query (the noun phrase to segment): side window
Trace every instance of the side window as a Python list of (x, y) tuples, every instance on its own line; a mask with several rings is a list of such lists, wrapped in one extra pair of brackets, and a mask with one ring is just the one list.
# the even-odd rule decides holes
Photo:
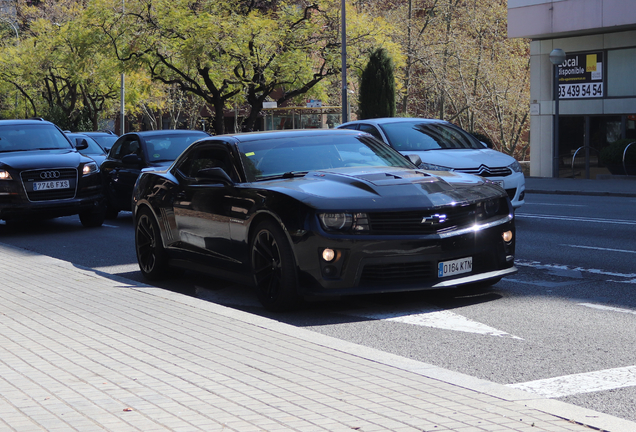
[(111, 152), (112, 156), (117, 159), (121, 159), (125, 156), (131, 154), (136, 154), (141, 157), (141, 150), (140, 145), (138, 140), (136, 136), (132, 136), (123, 139), (123, 140), (116, 142)]
[(223, 169), (233, 181), (238, 182), (239, 176), (237, 172), (231, 156), (227, 148), (224, 144), (217, 146), (207, 146), (199, 148), (190, 154), (178, 167), (179, 171), (185, 176), (191, 178), (195, 178), (200, 170), (217, 167)]
[(354, 124), (345, 125), (340, 127), (342, 129), (346, 129), (357, 130), (358, 128), (358, 124), (354, 123)]
[(360, 124), (359, 126), (359, 130), (369, 133), (379, 140), (384, 141), (380, 133), (375, 126), (367, 124)]
[(111, 149), (110, 153), (110, 157), (117, 159), (121, 159), (123, 155), (122, 152), (122, 147), (125, 139), (121, 139), (116, 141)]

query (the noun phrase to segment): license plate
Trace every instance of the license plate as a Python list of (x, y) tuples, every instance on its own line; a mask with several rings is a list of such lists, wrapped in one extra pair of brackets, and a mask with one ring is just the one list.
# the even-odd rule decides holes
[(57, 181), (37, 182), (33, 182), (33, 190), (36, 191), (56, 189), (61, 189), (70, 188), (70, 184), (68, 180), (55, 180)]
[(502, 181), (492, 181), (494, 184), (503, 188), (504, 186), (504, 182)]
[(453, 275), (471, 272), (472, 270), (472, 257), (464, 258), (450, 261), (440, 262), (438, 265), (438, 277), (441, 278)]

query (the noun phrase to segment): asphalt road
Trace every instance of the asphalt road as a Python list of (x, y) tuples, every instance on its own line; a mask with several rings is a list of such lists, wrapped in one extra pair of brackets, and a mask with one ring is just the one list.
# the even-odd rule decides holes
[[(484, 292), (468, 293), (455, 290), (346, 298), (334, 301), (315, 303), (296, 313), (271, 315), (261, 308), (250, 290), (201, 275), (188, 273), (181, 279), (162, 282), (161, 287), (245, 310), (336, 337), (495, 382), (508, 385), (635, 421), (636, 383), (636, 198), (625, 198), (549, 195), (529, 195), (525, 206), (517, 211), (517, 273)], [(143, 281), (135, 261), (132, 220), (129, 213), (125, 213), (97, 229), (83, 229), (77, 217), (63, 218), (28, 227), (0, 226), (0, 241), (72, 262), (101, 272)]]

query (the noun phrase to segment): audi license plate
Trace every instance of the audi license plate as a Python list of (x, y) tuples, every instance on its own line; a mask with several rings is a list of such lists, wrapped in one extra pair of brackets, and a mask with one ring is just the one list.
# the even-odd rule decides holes
[(36, 191), (56, 189), (61, 189), (70, 188), (69, 180), (54, 180), (56, 181), (36, 182), (33, 183), (33, 190)]
[(440, 262), (438, 265), (438, 277), (441, 278), (453, 275), (471, 272), (472, 270), (472, 257), (464, 258), (450, 261)]

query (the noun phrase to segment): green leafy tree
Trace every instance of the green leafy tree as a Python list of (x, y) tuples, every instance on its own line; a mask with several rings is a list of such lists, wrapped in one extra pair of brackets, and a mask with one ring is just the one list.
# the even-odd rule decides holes
[[(181, 91), (198, 96), (213, 108), (213, 129), (218, 135), (225, 132), (224, 111), (230, 104), (247, 105), (248, 112), (243, 124), (245, 129), (253, 129), (265, 100), (275, 94), (275, 99), (281, 106), (306, 94), (320, 94), (328, 87), (328, 79), (340, 74), (339, 0), (321, 0), (310, 4), (296, 1), (264, 1), (220, 2), (216, 0), (201, 0), (195, 3), (184, 0), (141, 0), (127, 7), (124, 14), (112, 14), (117, 8), (118, 0), (95, 0), (91, 5), (97, 26), (110, 36), (118, 60), (146, 67), (153, 79), (167, 85), (177, 85)], [(350, 43), (352, 47), (360, 47), (359, 52), (376, 43), (376, 39), (382, 36), (380, 19), (365, 19), (354, 15), (351, 20)], [(361, 57), (354, 51), (350, 58), (357, 59)]]
[(385, 117), (394, 117), (396, 113), (395, 98), (395, 83), (393, 63), (385, 48), (379, 48), (372, 52), (368, 63), (361, 76), (360, 86), (359, 110), (361, 119)]

